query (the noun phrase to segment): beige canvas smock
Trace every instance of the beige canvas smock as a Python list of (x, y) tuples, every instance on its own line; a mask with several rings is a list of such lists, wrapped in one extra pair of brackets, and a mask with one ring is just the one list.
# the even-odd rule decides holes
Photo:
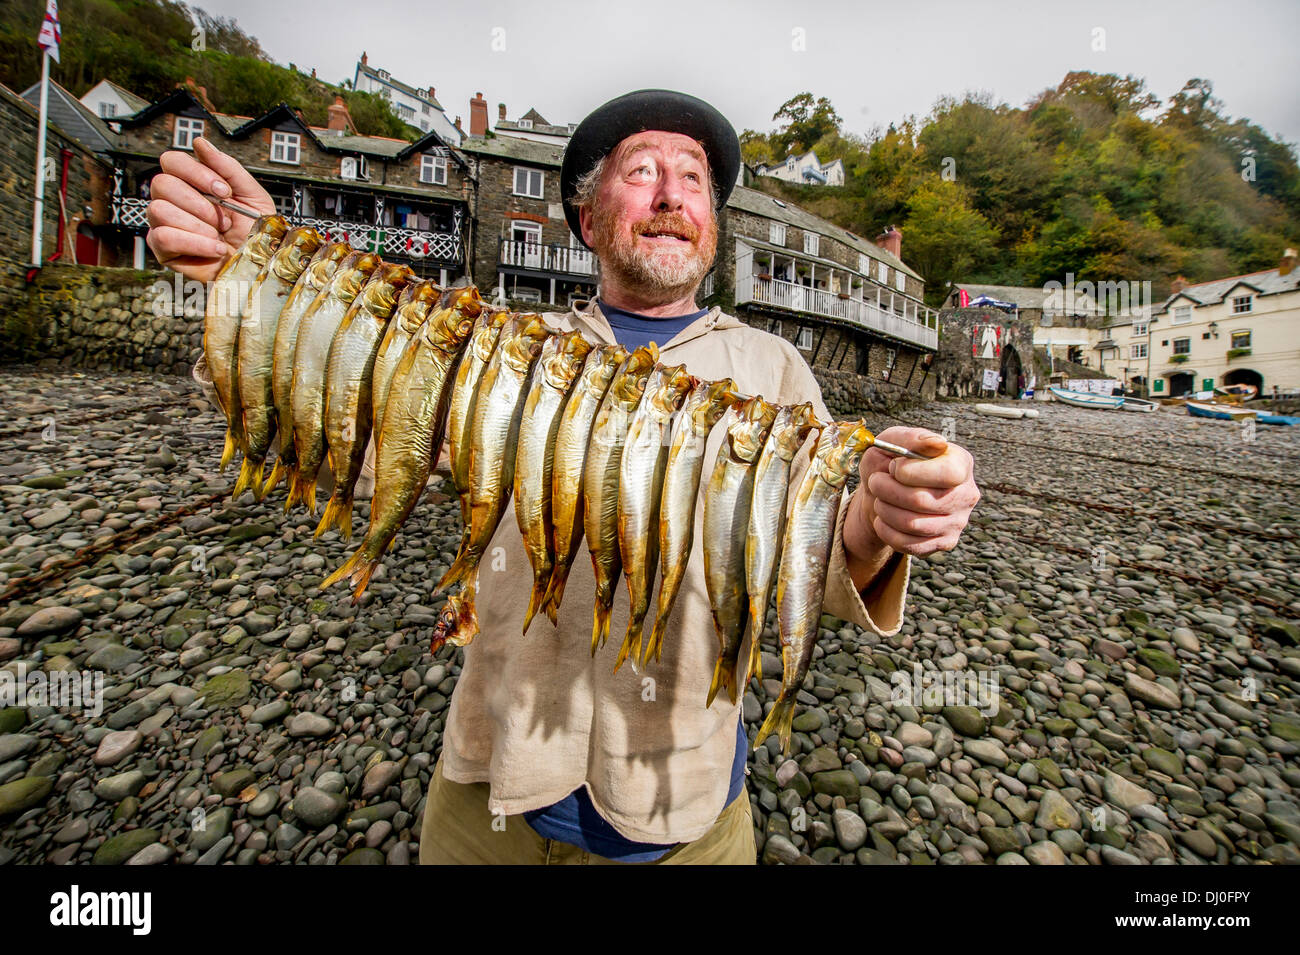
[[(443, 740), (442, 771), (453, 782), (490, 784), (489, 811), (513, 815), (554, 804), (585, 785), (598, 812), (629, 840), (657, 843), (691, 842), (705, 834), (724, 808), (735, 751), (740, 710), (723, 691), (707, 709), (705, 703), (719, 649), (708, 600), (703, 569), (702, 499), (725, 429), (721, 424), (710, 434), (704, 463), (692, 554), (665, 635), (662, 659), (636, 672), (628, 665), (611, 672), (629, 620), (626, 583), (619, 582), (607, 645), (592, 658), (590, 648), (595, 582), (584, 539), (567, 584), (556, 628), (540, 613), (525, 638), (520, 631), (532, 588), (532, 573), (511, 504), (481, 563), (477, 603), (481, 632), (464, 650), (464, 665), (453, 694)], [(790, 342), (746, 325), (715, 307), (661, 347), (662, 364), (681, 364), (701, 379), (734, 378), (741, 392), (787, 405), (811, 400), (819, 421), (832, 421), (810, 368)], [(907, 556), (891, 561), (863, 596), (853, 587), (840, 539), (846, 508), (841, 505), (823, 610), (887, 637), (900, 629), (910, 567)], [(579, 329), (592, 343), (617, 343), (605, 316), (591, 303), (586, 308), (547, 314), (548, 323), (562, 330)], [(810, 459), (803, 453), (796, 457), (791, 480), (794, 487)], [(374, 479), (370, 456), (360, 485)], [(645, 630), (648, 635), (656, 605), (653, 599)], [(196, 366), (195, 378), (204, 383), (206, 370)], [(747, 639), (739, 659), (750, 658)]]

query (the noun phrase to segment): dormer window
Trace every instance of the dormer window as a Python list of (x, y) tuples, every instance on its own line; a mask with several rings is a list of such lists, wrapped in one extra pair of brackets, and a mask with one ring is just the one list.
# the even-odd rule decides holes
[(1248, 295), (1232, 297), (1232, 314), (1239, 314), (1250, 313), (1252, 310), (1252, 296)]
[(274, 162), (290, 164), (300, 164), (300, 133), (273, 132), (271, 145), (270, 160)]
[(193, 150), (193, 140), (203, 135), (205, 123), (202, 119), (178, 116), (175, 122), (173, 147), (178, 149)]
[(377, 75), (379, 79), (387, 81), (392, 77), (389, 72), (385, 70), (377, 70)]
[(1177, 306), (1172, 309), (1172, 324), (1177, 325), (1190, 323), (1191, 319), (1191, 305), (1184, 305), (1182, 306)]
[(518, 127), (522, 129), (533, 129), (533, 121), (529, 119), (520, 119), (517, 123)]
[(423, 155), (421, 159), (420, 182), (430, 184), (445, 185), (447, 181), (447, 158), (430, 155)]

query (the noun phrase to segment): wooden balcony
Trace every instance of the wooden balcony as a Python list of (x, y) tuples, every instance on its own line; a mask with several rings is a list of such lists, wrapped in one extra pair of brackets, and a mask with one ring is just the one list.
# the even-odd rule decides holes
[(590, 249), (561, 246), (553, 246), (502, 239), (500, 243), (499, 264), (504, 267), (533, 271), (578, 276), (595, 276), (597, 272), (597, 261)]

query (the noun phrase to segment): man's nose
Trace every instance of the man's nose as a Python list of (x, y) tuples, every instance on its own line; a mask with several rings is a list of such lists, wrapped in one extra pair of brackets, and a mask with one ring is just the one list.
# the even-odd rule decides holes
[(670, 175), (666, 175), (660, 178), (659, 187), (654, 198), (654, 207), (656, 211), (680, 211), (684, 203), (683, 191), (677, 177)]

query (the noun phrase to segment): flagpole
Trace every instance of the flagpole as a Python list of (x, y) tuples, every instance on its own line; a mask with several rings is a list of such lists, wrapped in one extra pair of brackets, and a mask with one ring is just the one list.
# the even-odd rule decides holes
[(38, 269), (42, 263), (43, 202), (44, 182), (44, 163), (46, 147), (46, 135), (48, 103), (49, 66), (50, 56), (49, 49), (43, 51), (39, 109), (39, 121), (35, 172), (34, 207), (31, 264)]

